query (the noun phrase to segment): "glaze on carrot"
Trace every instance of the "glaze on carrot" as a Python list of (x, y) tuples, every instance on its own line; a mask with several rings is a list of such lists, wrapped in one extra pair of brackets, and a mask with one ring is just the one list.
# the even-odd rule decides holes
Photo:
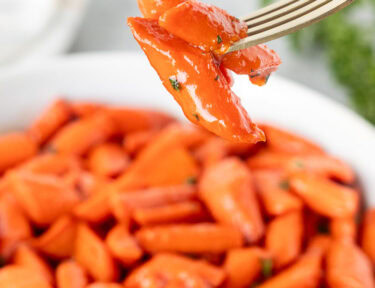
[(16, 265), (10, 265), (0, 269), (0, 287), (5, 288), (52, 288), (52, 286), (45, 278), (42, 274), (37, 273), (33, 270), (28, 268)]
[(72, 260), (67, 260), (62, 262), (57, 266), (56, 271), (56, 282), (57, 288), (85, 288), (88, 283), (88, 279), (87, 275), (85, 271), (76, 261)]
[(139, 8), (141, 12), (145, 18), (158, 19), (163, 13), (171, 8), (176, 6), (181, 3), (185, 1), (186, 0), (157, 0), (159, 1), (153, 0), (137, 0)]

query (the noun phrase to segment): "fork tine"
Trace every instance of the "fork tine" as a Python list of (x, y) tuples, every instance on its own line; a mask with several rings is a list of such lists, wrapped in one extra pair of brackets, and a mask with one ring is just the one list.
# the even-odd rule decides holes
[(352, 3), (355, 0), (334, 0), (329, 2), (326, 4), (321, 6), (317, 9), (311, 11), (306, 14), (279, 25), (252, 35), (240, 40), (230, 47), (228, 52), (232, 52), (238, 50), (248, 48), (248, 47), (267, 42), (283, 36), (294, 32), (319, 21), (328, 16), (338, 11)]
[(255, 11), (249, 15), (245, 17), (240, 18), (240, 20), (245, 22), (251, 20), (252, 20), (265, 15), (273, 12), (277, 10), (285, 7), (296, 2), (298, 2), (298, 0), (281, 0), (274, 3), (264, 7), (260, 9)]

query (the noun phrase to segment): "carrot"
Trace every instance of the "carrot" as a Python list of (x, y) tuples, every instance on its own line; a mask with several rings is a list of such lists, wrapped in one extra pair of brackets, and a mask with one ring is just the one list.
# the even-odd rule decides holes
[(355, 241), (356, 237), (357, 231), (356, 223), (354, 218), (335, 218), (337, 219), (332, 219), (330, 223), (330, 232), (333, 238), (338, 239), (347, 239), (350, 241)]
[(303, 199), (307, 206), (308, 206), (317, 213), (332, 218), (341, 217), (339, 218), (353, 217), (358, 210), (359, 200), (358, 193), (354, 189), (340, 185), (328, 180), (304, 173), (299, 173), (301, 174), (295, 175), (291, 178), (291, 187), (294, 192)]
[(141, 208), (135, 209), (132, 213), (133, 218), (139, 225), (144, 226), (150, 225), (165, 224), (173, 222), (187, 222), (195, 220), (203, 217), (204, 213), (202, 207), (199, 202), (189, 201), (191, 202), (183, 202), (160, 207), (148, 208)]
[(8, 169), (13, 167), (18, 164), (30, 158), (36, 154), (38, 149), (36, 144), (27, 134), (20, 132), (13, 132), (15, 133), (10, 133), (0, 136), (0, 173), (2, 173)]
[(57, 177), (46, 175), (40, 175), (24, 172), (14, 172), (9, 175), (9, 178), (12, 184), (14, 194), (18, 202), (30, 219), (38, 226), (46, 226), (52, 223), (62, 215), (72, 210), (79, 200), (77, 193), (61, 179)]
[(282, 173), (278, 171), (272, 170), (257, 170), (253, 172), (255, 186), (257, 190), (258, 194), (267, 213), (274, 216), (283, 214), (289, 212), (302, 209), (304, 203), (297, 197), (290, 192), (289, 182), (288, 178)]
[(85, 287), (87, 288), (123, 288), (123, 286), (117, 283), (110, 283), (100, 282), (96, 282), (91, 284), (87, 286)]
[(200, 260), (193, 260), (187, 257), (164, 253), (157, 255), (134, 271), (128, 276), (124, 283), (124, 287), (128, 288), (135, 287), (144, 287), (142, 283), (149, 283), (150, 287), (159, 287), (160, 281), (161, 279), (166, 280), (165, 287), (217, 287), (221, 285), (225, 278), (225, 274), (223, 270), (204, 261)]
[(296, 259), (299, 255), (301, 251), (303, 232), (303, 222), (301, 212), (297, 212), (293, 212), (280, 216), (279, 216), (270, 222), (267, 228), (265, 244), (266, 249), (271, 253), (274, 259), (276, 269), (287, 265)]
[(157, 130), (140, 130), (142, 131), (137, 131), (129, 133), (125, 136), (123, 142), (123, 146), (126, 152), (131, 155), (135, 155), (137, 154), (147, 145), (155, 138), (159, 131)]
[(187, 0), (164, 0), (160, 1), (150, 0), (137, 0), (139, 8), (143, 16), (147, 18), (158, 19), (163, 13), (171, 8)]
[(368, 255), (374, 266), (375, 262), (375, 209), (371, 209), (365, 212), (362, 235), (361, 244), (363, 251)]
[(327, 273), (327, 282), (330, 287), (364, 287), (368, 288), (375, 287), (375, 284), (373, 276), (373, 268), (369, 259), (354, 243), (340, 240), (337, 240), (332, 242), (328, 251), (326, 259), (327, 267), (326, 269)]
[(24, 287), (31, 288), (52, 288), (48, 281), (46, 280), (44, 276), (38, 273), (35, 273), (35, 270), (28, 268), (16, 265), (10, 265), (0, 269), (0, 287), (3, 288), (26, 288)]
[(35, 273), (43, 276), (51, 285), (54, 281), (54, 279), (51, 268), (48, 265), (46, 261), (42, 258), (33, 250), (29, 247), (25, 245), (19, 245), (14, 253), (12, 263), (19, 266), (27, 268), (34, 271)]
[(59, 131), (51, 140), (48, 145), (54, 150), (60, 153), (68, 154), (72, 154), (80, 156), (86, 154), (92, 147), (109, 139), (112, 135), (116, 133), (116, 127), (112, 119), (108, 113), (103, 112), (101, 113), (97, 113), (89, 117), (78, 120), (67, 125), (61, 129)]
[(72, 217), (68, 216), (63, 216), (58, 219), (51, 225), (47, 231), (37, 238), (34, 238), (31, 243), (33, 247), (47, 255), (52, 258), (58, 259), (72, 256), (74, 246), (74, 242), (76, 234), (76, 222)]
[(47, 140), (53, 135), (64, 125), (70, 120), (72, 120), (73, 112), (70, 106), (65, 100), (59, 99), (54, 102), (51, 106), (46, 109), (36, 121), (34, 121), (28, 130), (28, 134), (39, 144), (43, 144)]
[(110, 177), (119, 175), (121, 173), (129, 166), (130, 162), (129, 156), (125, 152), (120, 145), (109, 143), (105, 143), (95, 147), (90, 153), (88, 159), (88, 167), (94, 174), (106, 177)]
[(70, 104), (73, 112), (76, 117), (86, 117), (91, 116), (96, 113), (102, 111), (106, 106), (102, 104), (90, 102), (75, 102)]
[(67, 260), (62, 262), (57, 266), (56, 271), (56, 280), (57, 288), (86, 288), (88, 283), (88, 278), (85, 271), (76, 261), (72, 260)]
[(211, 165), (216, 163), (224, 158), (228, 155), (228, 150), (226, 146), (226, 142), (222, 139), (221, 138), (213, 137), (214, 138), (208, 140), (203, 144), (195, 151), (195, 155), (198, 160), (202, 163), (204, 167), (207, 167)]
[(285, 166), (287, 166), (289, 161), (291, 158), (291, 156), (287, 154), (283, 153), (277, 153), (273, 152), (268, 149), (263, 149), (254, 155), (253, 155), (247, 159), (247, 163), (251, 170), (260, 169), (285, 169)]
[[(135, 236), (142, 248), (151, 253), (166, 252), (197, 253), (221, 253), (231, 249), (241, 247), (243, 243), (241, 234), (237, 229), (227, 226), (222, 226), (215, 224), (202, 223), (198, 224), (193, 224), (189, 225), (181, 224), (158, 226), (150, 228), (142, 228), (136, 232)], [(158, 242), (154, 240), (158, 238)]]
[(264, 225), (253, 186), (251, 175), (248, 169), (239, 159), (233, 158), (227, 158), (208, 168), (202, 176), (200, 184), (200, 196), (216, 220), (220, 223), (233, 226), (240, 230), (248, 242), (254, 242), (260, 239), (264, 232)]
[(248, 247), (250, 248), (234, 249), (229, 251), (225, 259), (224, 265), (224, 269), (227, 275), (226, 287), (231, 288), (239, 288), (248, 287), (261, 275), (262, 269), (261, 262), (265, 259), (271, 259), (271, 255), (262, 248), (254, 247)]
[(142, 257), (143, 253), (141, 249), (138, 245), (133, 236), (131, 235), (126, 227), (120, 224), (114, 227), (109, 231), (105, 241), (111, 254), (117, 259), (121, 261), (122, 264), (126, 266), (131, 265), (138, 261)]
[(105, 244), (87, 225), (83, 224), (79, 224), (77, 230), (77, 234), (75, 242), (74, 258), (95, 280), (108, 282), (116, 280), (117, 276), (117, 268), (111, 255), (108, 249)]
[(106, 187), (109, 181), (108, 177), (103, 177), (99, 176), (87, 171), (80, 171), (78, 178), (76, 182), (76, 188), (80, 195), (82, 200), (85, 200), (100, 191)]

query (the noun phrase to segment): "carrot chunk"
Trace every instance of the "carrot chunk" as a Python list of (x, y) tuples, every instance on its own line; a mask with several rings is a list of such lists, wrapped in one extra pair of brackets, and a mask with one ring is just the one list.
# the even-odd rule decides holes
[(330, 223), (330, 233), (334, 239), (347, 239), (350, 241), (355, 241), (357, 233), (357, 229), (355, 219), (353, 218), (335, 218), (337, 219), (332, 219)]
[(35, 273), (35, 270), (28, 268), (16, 265), (8, 265), (0, 270), (0, 288), (23, 288), (27, 287), (28, 288), (52, 288), (48, 281), (46, 280), (44, 276), (38, 273)]
[(365, 214), (363, 226), (362, 238), (361, 245), (362, 243), (362, 248), (371, 260), (374, 265), (375, 263), (375, 209), (370, 209), (372, 210), (368, 210)]
[(85, 287), (88, 288), (123, 288), (123, 285), (121, 285), (117, 283), (113, 283), (99, 282), (94, 282), (96, 283), (92, 283), (89, 285)]
[(124, 150), (130, 155), (135, 155), (139, 152), (148, 144), (155, 138), (158, 133), (158, 131), (154, 130), (140, 130), (142, 131), (137, 131), (129, 133), (125, 136), (123, 143)]
[(145, 18), (158, 19), (163, 13), (171, 8), (187, 0), (137, 0), (139, 8), (142, 14)]
[(72, 260), (67, 260), (62, 262), (57, 266), (56, 271), (56, 280), (57, 288), (86, 288), (88, 282), (88, 278), (85, 271), (76, 261)]

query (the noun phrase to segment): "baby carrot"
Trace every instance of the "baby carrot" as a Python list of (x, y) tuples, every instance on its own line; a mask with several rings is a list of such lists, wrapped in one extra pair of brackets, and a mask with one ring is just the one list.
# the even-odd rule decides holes
[(291, 156), (285, 153), (279, 153), (273, 152), (268, 149), (264, 149), (248, 158), (247, 163), (249, 167), (253, 170), (258, 169), (284, 169), (288, 164), (291, 157)]
[(214, 138), (208, 140), (203, 144), (195, 151), (195, 155), (198, 160), (202, 163), (204, 167), (207, 167), (211, 165), (216, 163), (226, 157), (228, 154), (226, 143), (223, 139), (215, 137), (212, 137)]
[(129, 232), (127, 228), (120, 224), (110, 230), (107, 235), (105, 241), (111, 254), (116, 258), (121, 261), (122, 264), (126, 266), (131, 265), (138, 261), (142, 257), (143, 253), (141, 249), (138, 245), (134, 238)]
[(371, 209), (371, 210), (366, 211), (364, 218), (362, 237), (361, 245), (363, 250), (368, 256), (374, 265), (375, 263), (375, 209)]
[(41, 115), (31, 126), (28, 131), (28, 133), (37, 143), (42, 144), (47, 140), (63, 126), (67, 122), (72, 119), (73, 112), (70, 106), (66, 101), (60, 99), (57, 100), (45, 111)]
[(332, 218), (341, 217), (339, 218), (353, 217), (358, 210), (359, 200), (358, 193), (354, 189), (337, 184), (329, 180), (305, 173), (299, 173), (298, 175), (294, 175), (291, 179), (291, 187), (294, 192), (303, 199), (307, 206), (308, 206), (317, 213)]
[(269, 223), (266, 233), (265, 248), (270, 252), (273, 257), (275, 264), (275, 268), (280, 268), (290, 263), (296, 259), (299, 255), (301, 251), (303, 232), (303, 222), (301, 212), (297, 211), (298, 212), (293, 212), (277, 217)]
[(113, 281), (117, 278), (117, 268), (107, 247), (103, 241), (85, 224), (79, 224), (77, 230), (77, 234), (75, 242), (74, 258), (82, 267), (88, 271), (88, 272), (95, 280), (108, 282)]
[(57, 266), (56, 271), (56, 282), (57, 288), (86, 288), (88, 283), (88, 278), (85, 271), (78, 263), (73, 260), (67, 260), (62, 262)]
[(126, 152), (131, 155), (135, 155), (140, 151), (147, 145), (155, 138), (159, 131), (157, 130), (140, 130), (142, 131), (137, 131), (129, 133), (124, 137), (123, 146)]
[(99, 282), (94, 282), (96, 283), (92, 283), (85, 287), (88, 288), (123, 288), (123, 286), (117, 283), (113, 283)]
[(81, 118), (91, 116), (96, 113), (105, 109), (105, 105), (97, 103), (89, 102), (75, 102), (70, 104), (73, 112), (76, 117), (80, 117)]
[[(135, 234), (138, 241), (142, 248), (151, 253), (164, 252), (198, 253), (221, 253), (234, 248), (238, 248), (242, 246), (243, 242), (241, 233), (237, 229), (227, 226), (222, 226), (215, 224), (202, 223), (200, 224), (193, 224), (189, 225), (185, 224), (178, 224), (152, 227), (148, 228), (142, 228)], [(154, 240), (158, 238), (158, 242)]]
[(1, 173), (14, 166), (30, 158), (36, 154), (38, 149), (36, 143), (29, 136), (24, 133), (17, 132), (5, 134), (0, 136), (0, 173)]
[(357, 233), (357, 226), (354, 218), (336, 218), (331, 220), (330, 225), (330, 233), (334, 239), (347, 239), (350, 241), (355, 241)]
[(264, 226), (258, 203), (256, 197), (250, 172), (246, 166), (239, 159), (233, 158), (227, 158), (208, 168), (202, 176), (200, 183), (200, 196), (216, 220), (220, 223), (233, 226), (240, 230), (248, 242), (254, 242), (260, 239), (264, 232)]
[(52, 285), (46, 280), (44, 276), (38, 273), (35, 273), (35, 270), (29, 268), (16, 265), (9, 265), (0, 269), (0, 287), (3, 288), (52, 288)]

